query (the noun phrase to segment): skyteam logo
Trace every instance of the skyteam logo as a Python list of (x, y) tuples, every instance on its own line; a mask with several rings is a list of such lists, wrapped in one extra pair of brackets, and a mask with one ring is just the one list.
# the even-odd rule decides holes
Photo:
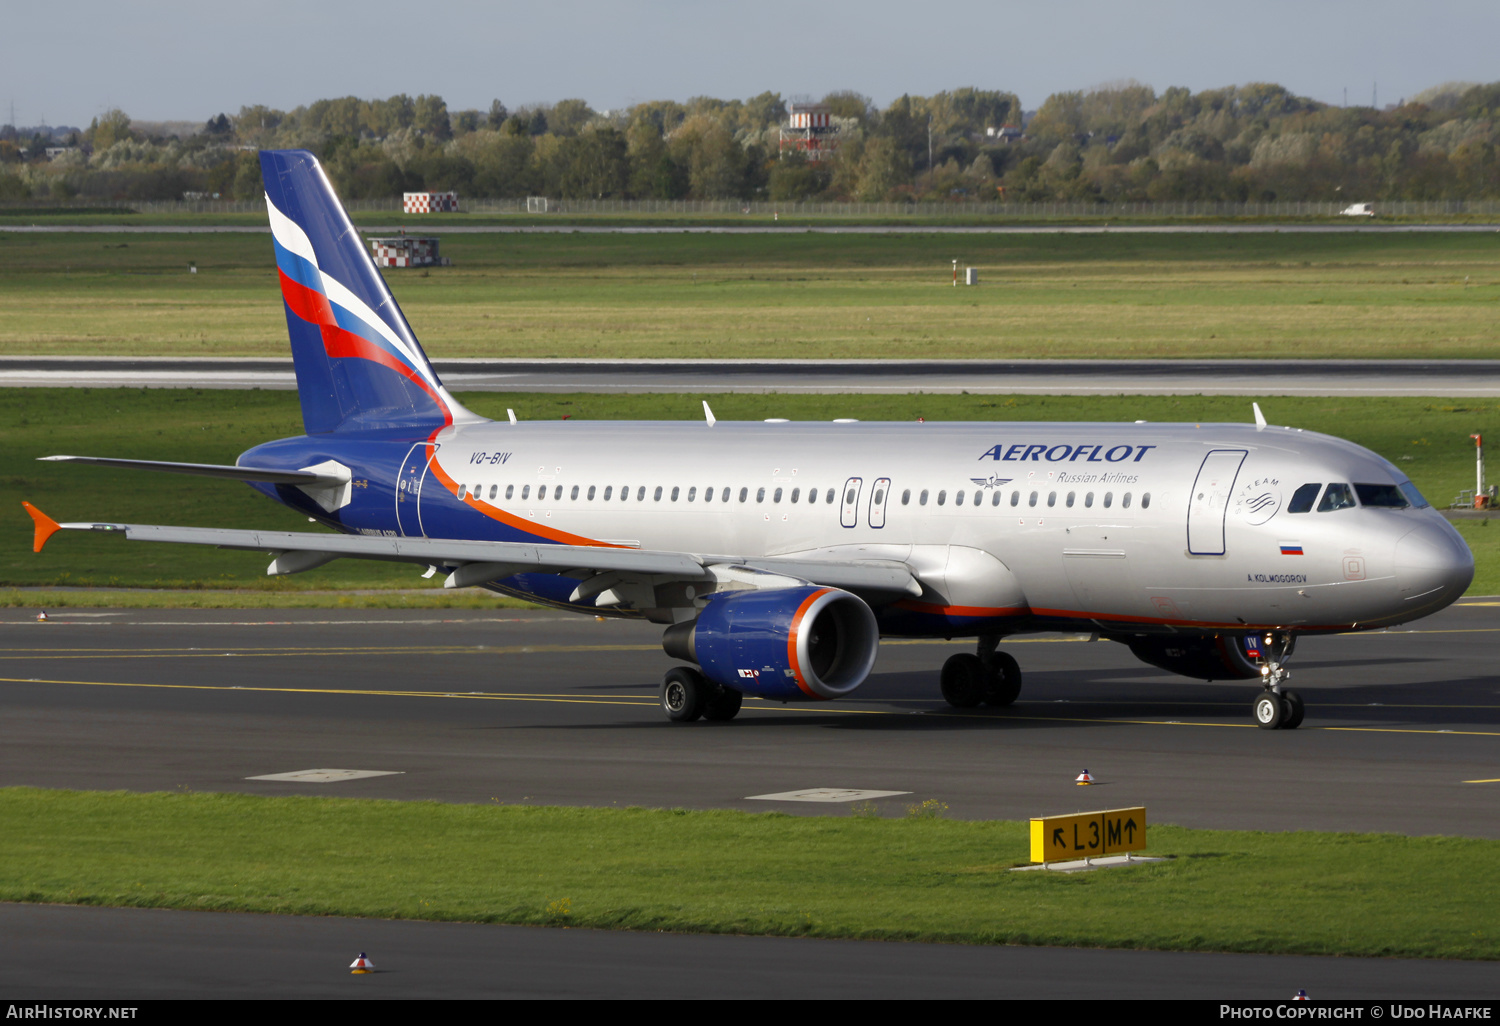
[(1258, 526), (1270, 520), (1282, 506), (1282, 493), (1278, 479), (1263, 477), (1245, 483), (1236, 493), (1233, 499), (1232, 508), (1235, 515), (1251, 526)]

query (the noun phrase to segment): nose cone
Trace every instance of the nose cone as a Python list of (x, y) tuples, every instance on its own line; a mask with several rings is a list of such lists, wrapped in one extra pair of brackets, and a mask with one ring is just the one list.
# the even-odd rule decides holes
[(1472, 581), (1474, 573), (1473, 555), (1461, 537), (1446, 521), (1439, 520), (1423, 524), (1400, 539), (1395, 548), (1395, 576), (1402, 601), (1410, 607), (1419, 608), (1421, 616), (1436, 611), (1460, 597)]

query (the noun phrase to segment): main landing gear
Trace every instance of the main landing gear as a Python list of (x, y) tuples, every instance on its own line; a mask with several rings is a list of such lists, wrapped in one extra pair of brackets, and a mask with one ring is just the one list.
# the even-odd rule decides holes
[(702, 718), (712, 721), (731, 721), (740, 711), (743, 699), (741, 692), (715, 684), (691, 667), (679, 666), (668, 671), (664, 677), (660, 692), (660, 705), (671, 721), (690, 722)]
[(1253, 703), (1252, 712), (1257, 726), (1266, 730), (1295, 729), (1303, 722), (1305, 710), (1303, 700), (1297, 692), (1284, 687), (1290, 675), (1283, 664), (1292, 652), (1294, 640), (1290, 634), (1267, 634), (1264, 647), (1265, 661), (1262, 671), (1264, 691)]
[(950, 657), (942, 668), (940, 682), (942, 695), (949, 704), (957, 708), (973, 708), (983, 704), (994, 706), (1008, 706), (1015, 701), (1021, 690), (1021, 671), (1016, 660), (1007, 653), (998, 651), (999, 635), (980, 636), (976, 654), (961, 653)]

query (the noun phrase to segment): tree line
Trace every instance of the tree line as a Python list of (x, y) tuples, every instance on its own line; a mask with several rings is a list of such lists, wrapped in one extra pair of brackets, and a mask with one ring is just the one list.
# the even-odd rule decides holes
[[(1444, 84), (1388, 108), (1329, 106), (1265, 82), (1197, 92), (1129, 83), (1053, 95), (1029, 113), (1014, 93), (966, 88), (924, 96), (904, 95), (882, 109), (858, 92), (837, 92), (821, 98), (838, 129), (839, 146), (829, 160), (811, 160), (778, 144), (789, 104), (771, 91), (743, 100), (651, 101), (620, 110), (596, 111), (580, 98), (511, 110), (498, 99), (485, 110), (450, 111), (440, 95), (326, 99), (287, 112), (257, 105), (217, 116), (187, 137), (158, 135), (114, 109), (66, 140), (21, 137), (10, 125), (0, 129), (0, 200), (63, 198), (176, 199), (190, 193), (254, 200), (261, 194), (257, 148), (306, 148), (318, 154), (342, 195), (350, 199), (391, 198), (404, 191), (453, 190), (470, 197), (741, 199), (910, 202), (1039, 201), (1132, 201), (1415, 200), (1500, 198), (1500, 84)], [(68, 147), (48, 158), (46, 146)]]

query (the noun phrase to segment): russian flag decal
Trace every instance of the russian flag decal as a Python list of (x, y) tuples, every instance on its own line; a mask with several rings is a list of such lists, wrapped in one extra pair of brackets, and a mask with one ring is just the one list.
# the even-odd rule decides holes
[(1298, 556), (1304, 555), (1303, 547), (1300, 543), (1280, 542), (1280, 553), (1285, 556), (1291, 555)]

